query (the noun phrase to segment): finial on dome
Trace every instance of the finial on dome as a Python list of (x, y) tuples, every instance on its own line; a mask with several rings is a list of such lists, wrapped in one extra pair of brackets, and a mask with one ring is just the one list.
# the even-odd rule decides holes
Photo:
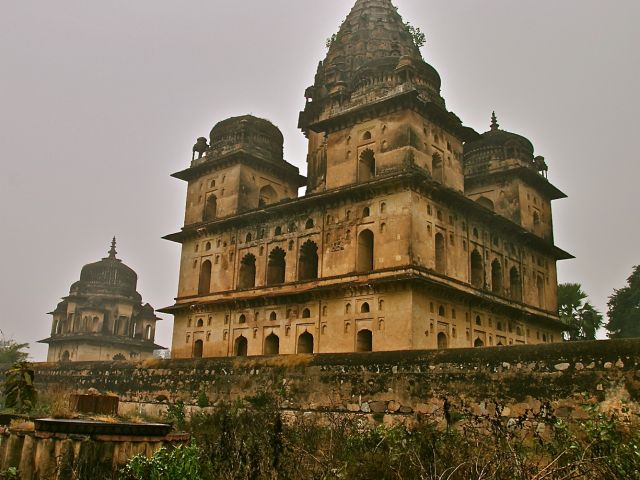
[(498, 124), (497, 117), (495, 112), (494, 110), (492, 114), (491, 125), (491, 130), (494, 131), (498, 130), (500, 125)]
[(109, 253), (109, 257), (107, 258), (115, 259), (116, 257), (117, 252), (116, 249), (116, 237), (114, 236), (112, 240), (111, 247), (108, 253)]

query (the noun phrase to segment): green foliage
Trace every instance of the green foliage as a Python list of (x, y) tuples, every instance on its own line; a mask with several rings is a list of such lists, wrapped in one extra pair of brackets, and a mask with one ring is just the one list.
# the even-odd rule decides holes
[(330, 37), (327, 38), (326, 41), (325, 45), (327, 49), (330, 49), (331, 47), (337, 39), (338, 36), (336, 32), (335, 34), (334, 34)]
[(6, 340), (0, 330), (0, 364), (13, 364), (26, 361), (28, 357), (28, 353), (23, 351), (30, 346), (26, 343), (20, 344), (12, 340)]
[(150, 458), (140, 455), (132, 458), (121, 472), (121, 480), (202, 480), (206, 478), (210, 478), (206, 461), (202, 462), (202, 451), (198, 446), (193, 444), (171, 448), (163, 448), (158, 451)]
[(587, 299), (587, 295), (582, 289), (581, 285), (576, 283), (567, 283), (559, 285), (558, 290), (559, 314), (562, 322), (568, 327), (564, 334), (565, 340), (573, 341), (580, 340), (595, 340), (598, 329), (603, 326), (603, 317)]
[(203, 408), (209, 407), (210, 403), (209, 398), (204, 390), (200, 390), (200, 391), (197, 398), (197, 403), (198, 407)]
[(411, 37), (413, 41), (417, 48), (423, 47), (426, 43), (426, 35), (422, 32), (420, 28), (412, 26), (408, 21), (404, 24), (407, 32)]
[(636, 266), (627, 281), (627, 286), (621, 289), (615, 291), (613, 295), (609, 298), (608, 307), (608, 313), (609, 321), (606, 326), (609, 338), (631, 338), (640, 337), (640, 266)]
[(0, 480), (19, 480), (19, 474), (18, 470), (14, 467), (12, 467), (8, 469), (1, 472), (0, 473)]
[(20, 362), (13, 365), (6, 373), (6, 380), (4, 386), (3, 392), (5, 399), (5, 407), (12, 409), (22, 413), (28, 413), (34, 406), (37, 399), (37, 394), (33, 383), (34, 379), (34, 372), (31, 368), (29, 363), (25, 362)]
[(167, 404), (167, 411), (165, 412), (165, 416), (168, 422), (173, 424), (178, 430), (184, 430), (186, 423), (185, 403), (181, 400), (177, 400), (176, 402)]

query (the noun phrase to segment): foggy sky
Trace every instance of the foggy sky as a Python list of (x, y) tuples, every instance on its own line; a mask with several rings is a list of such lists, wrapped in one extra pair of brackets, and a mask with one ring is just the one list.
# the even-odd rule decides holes
[[(48, 336), (51, 326), (50, 312), (79, 277), (81, 266), (106, 256), (111, 237), (117, 234), (119, 258), (137, 271), (142, 298), (158, 308), (170, 305), (177, 291), (180, 246), (159, 238), (182, 226), (187, 184), (168, 176), (189, 166), (191, 148), (197, 136), (206, 136), (215, 123), (229, 116), (249, 113), (271, 119), (285, 135), (285, 158), (305, 171), (306, 142), (296, 127), (305, 88), (312, 84), (318, 61), (325, 57), (325, 39), (335, 32), (355, 0), (190, 0), (0, 0), (0, 256), (0, 327), (8, 337), (32, 343), (32, 358), (45, 359), (46, 346), (33, 343)], [(640, 167), (635, 157), (639, 75), (640, 3), (636, 0), (455, 0), (395, 0), (402, 16), (427, 34), (423, 55), (441, 74), (447, 107), (480, 133), (488, 129), (491, 110), (496, 110), (501, 128), (527, 136), (550, 166), (550, 180), (570, 196), (554, 203), (556, 243), (578, 259), (559, 263), (560, 282), (580, 281), (599, 309), (606, 310), (606, 300), (615, 288), (622, 288), (634, 264), (640, 263), (637, 189)], [(170, 348), (172, 317), (163, 315), (156, 342)]]

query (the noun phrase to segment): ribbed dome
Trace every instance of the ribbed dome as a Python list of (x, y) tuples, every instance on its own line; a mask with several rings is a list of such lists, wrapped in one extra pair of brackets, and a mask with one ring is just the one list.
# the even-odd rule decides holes
[(466, 143), (464, 147), (464, 157), (466, 163), (478, 163), (493, 160), (503, 160), (510, 159), (523, 160), (527, 162), (533, 162), (534, 154), (534, 146), (528, 139), (523, 136), (500, 129), (494, 112), (492, 118), (491, 129), (481, 135), (479, 139)]
[(82, 293), (96, 293), (115, 294), (129, 296), (137, 296), (137, 274), (120, 260), (116, 258), (115, 241), (115, 237), (108, 256), (97, 262), (86, 265), (81, 269), (80, 281), (75, 283), (71, 288), (72, 292), (75, 290)]
[(250, 115), (245, 115), (226, 119), (216, 124), (210, 134), (210, 150), (207, 156), (219, 156), (241, 148), (252, 151), (267, 159), (274, 160), (282, 160), (284, 139), (280, 130), (274, 125), (270, 121)]

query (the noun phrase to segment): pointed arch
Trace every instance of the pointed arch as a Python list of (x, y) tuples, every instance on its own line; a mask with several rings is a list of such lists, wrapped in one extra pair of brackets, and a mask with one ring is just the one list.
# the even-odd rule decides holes
[(474, 347), (476, 348), (480, 348), (484, 347), (484, 343), (480, 338), (476, 338), (476, 339), (474, 343)]
[(368, 272), (374, 269), (374, 235), (371, 230), (365, 229), (358, 235), (357, 254), (357, 272)]
[(266, 185), (261, 188), (259, 194), (259, 207), (264, 207), (268, 205), (276, 202), (277, 198), (277, 193), (271, 185)]
[(279, 337), (274, 333), (272, 333), (265, 338), (264, 351), (264, 355), (275, 355), (279, 354)]
[(479, 289), (484, 287), (484, 271), (483, 260), (481, 255), (476, 248), (471, 254), (471, 283), (474, 287)]
[(216, 195), (209, 195), (206, 200), (203, 216), (203, 221), (213, 220), (217, 218), (217, 199)]
[(205, 295), (210, 293), (211, 291), (212, 264), (210, 260), (205, 260), (201, 265), (200, 272), (198, 292), (199, 295)]
[(276, 246), (269, 255), (267, 269), (267, 286), (282, 284), (285, 282), (286, 262), (285, 258), (287, 253), (282, 249)]
[(203, 356), (203, 340), (198, 340), (194, 342), (193, 353), (193, 357), (196, 358), (202, 358)]
[(314, 351), (314, 338), (312, 334), (306, 331), (300, 335), (298, 339), (297, 348), (297, 353), (302, 354), (312, 354)]
[(446, 244), (444, 236), (442, 233), (437, 233), (435, 236), (435, 260), (436, 272), (442, 274), (446, 274)]
[(440, 332), (437, 336), (437, 345), (438, 349), (447, 349), (449, 344), (447, 335), (443, 332)]
[(370, 149), (365, 149), (361, 154), (359, 159), (358, 166), (358, 181), (363, 182), (368, 181), (372, 179), (376, 176), (376, 161), (374, 152)]
[(492, 263), (491, 269), (491, 273), (492, 291), (494, 294), (501, 295), (503, 292), (503, 271), (502, 266), (499, 260), (495, 259)]
[(299, 263), (298, 268), (298, 280), (302, 281), (316, 279), (318, 278), (318, 266), (319, 262), (318, 251), (318, 247), (316, 243), (310, 240), (306, 241), (300, 249)]
[(372, 352), (372, 331), (368, 329), (364, 329), (357, 332), (356, 345), (356, 352)]
[(510, 271), (510, 295), (512, 300), (518, 301), (522, 301), (522, 285), (520, 272), (516, 266), (513, 266)]
[(247, 356), (248, 348), (248, 343), (247, 338), (241, 335), (234, 341), (234, 356), (242, 357)]
[(243, 257), (240, 264), (239, 279), (239, 289), (255, 288), (256, 272), (256, 257), (252, 254), (248, 254)]

